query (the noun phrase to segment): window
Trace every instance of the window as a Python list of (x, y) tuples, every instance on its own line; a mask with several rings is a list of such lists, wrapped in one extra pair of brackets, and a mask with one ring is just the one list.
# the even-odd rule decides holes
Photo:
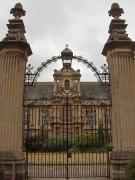
[(41, 109), (39, 113), (40, 113), (40, 119), (39, 126), (41, 126), (41, 127), (46, 129), (48, 127), (49, 121), (49, 112), (48, 108), (44, 108), (42, 109)]
[(88, 108), (87, 110), (86, 108), (86, 112), (87, 122), (90, 126), (94, 128), (95, 126), (96, 128), (96, 110), (92, 108)]
[(67, 106), (65, 105), (61, 107), (61, 121), (64, 122), (71, 122), (72, 120), (72, 107), (71, 106)]
[(70, 86), (70, 84), (69, 80), (65, 80), (65, 89), (68, 90)]

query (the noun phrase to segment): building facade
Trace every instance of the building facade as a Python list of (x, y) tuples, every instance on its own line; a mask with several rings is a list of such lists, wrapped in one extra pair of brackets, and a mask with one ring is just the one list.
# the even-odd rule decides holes
[[(111, 103), (109, 97), (109, 87), (107, 86), (103, 87), (99, 82), (80, 82), (81, 78), (80, 70), (74, 70), (72, 66), (73, 53), (67, 46), (61, 53), (61, 55), (63, 66), (60, 70), (54, 70), (54, 82), (35, 82), (33, 86), (26, 86), (25, 93), (25, 97), (24, 106), (25, 104), (24, 123), (25, 129), (29, 128), (31, 139), (42, 134), (42, 136), (44, 131), (47, 137), (61, 137), (66, 138), (67, 136), (73, 139), (77, 135), (81, 134), (86, 135), (94, 132), (96, 135), (101, 127), (103, 129), (110, 128), (111, 123), (110, 114), (110, 108), (108, 108)], [(111, 136), (109, 134), (109, 139)], [(109, 133), (111, 134), (111, 130)]]

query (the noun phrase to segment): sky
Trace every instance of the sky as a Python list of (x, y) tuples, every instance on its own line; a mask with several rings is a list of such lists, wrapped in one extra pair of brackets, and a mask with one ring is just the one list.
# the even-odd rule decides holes
[[(108, 31), (109, 26), (111, 19), (108, 15), (108, 11), (110, 10), (112, 3), (116, 2), (119, 3), (120, 7), (124, 9), (124, 13), (121, 18), (126, 20), (126, 22), (128, 25), (127, 32), (132, 40), (135, 40), (135, 23), (134, 19), (135, 13), (135, 0), (119, 0), (115, 1), (111, 0), (22, 0), (18, 1), (14, 0), (0, 0), (0, 41), (4, 38), (7, 32), (7, 28), (6, 25), (9, 19), (12, 19), (12, 15), (10, 15), (10, 9), (18, 2), (22, 3), (23, 7), (26, 11), (26, 15), (23, 19), (25, 25), (26, 31), (25, 35), (32, 48), (33, 54), (27, 62), (33, 65), (35, 70), (43, 62), (52, 57), (53, 56), (59, 56), (67, 43), (70, 48), (76, 56), (82, 56), (92, 62), (100, 70), (102, 65), (106, 62), (106, 58), (102, 54), (102, 50), (109, 36)], [(75, 70), (80, 69), (82, 76), (80, 81), (96, 81), (94, 74), (86, 65), (78, 63), (73, 59), (73, 67)], [(46, 69), (40, 74), (38, 81), (53, 81), (53, 75), (54, 69), (60, 69), (62, 66), (61, 60), (56, 63), (53, 63)]]

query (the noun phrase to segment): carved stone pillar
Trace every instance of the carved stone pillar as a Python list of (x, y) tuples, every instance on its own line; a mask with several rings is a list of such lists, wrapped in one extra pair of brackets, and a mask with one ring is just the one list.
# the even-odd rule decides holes
[(25, 28), (23, 22), (20, 18), (21, 16), (25, 15), (25, 11), (23, 10), (22, 6), (19, 2), (15, 7), (11, 9), (11, 13), (13, 14), (15, 18), (10, 20), (8, 26), (9, 31), (5, 38), (0, 42), (0, 96), (1, 94), (0, 101), (0, 158), (0, 162), (4, 169), (4, 180), (21, 180), (25, 179), (25, 161), (24, 156), (22, 150), (22, 131), (23, 109), (23, 98), (24, 82), (24, 78), (25, 68), (28, 56), (32, 54), (31, 49), (25, 38), (24, 34), (25, 32)]
[(123, 8), (122, 10), (117, 3), (114, 3), (109, 11), (109, 15), (114, 17), (110, 24), (109, 31), (110, 35), (108, 40), (105, 45), (102, 53), (106, 56), (109, 67), (111, 85), (112, 107), (112, 126), (113, 148), (111, 158), (111, 179), (116, 180), (126, 180), (126, 168), (127, 164), (131, 158), (135, 155), (135, 62), (134, 55), (135, 43), (128, 36), (125, 31), (126, 27), (125, 20), (119, 18), (123, 12)]

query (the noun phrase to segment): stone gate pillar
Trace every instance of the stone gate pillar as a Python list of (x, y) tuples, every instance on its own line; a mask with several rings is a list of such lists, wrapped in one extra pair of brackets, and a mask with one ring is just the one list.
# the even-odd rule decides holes
[(126, 166), (129, 159), (135, 156), (135, 52), (135, 43), (128, 36), (125, 31), (126, 27), (125, 20), (119, 18), (123, 12), (123, 9), (119, 7), (118, 3), (114, 3), (109, 11), (109, 15), (113, 17), (110, 24), (109, 31), (110, 35), (105, 45), (102, 54), (106, 56), (109, 67), (110, 75), (111, 88), (112, 104), (112, 132), (113, 146), (111, 158), (111, 179), (116, 180), (126, 180)]
[(24, 35), (25, 29), (23, 22), (20, 18), (25, 15), (25, 11), (23, 9), (21, 4), (17, 3), (14, 8), (12, 8), (10, 12), (14, 17), (14, 19), (9, 20), (8, 28), (8, 32), (6, 36), (0, 43), (0, 162), (4, 169), (4, 180), (25, 180), (25, 161), (24, 156), (22, 150), (22, 130), (23, 108), (23, 98), (24, 82), (24, 78), (25, 68), (28, 56), (32, 55), (31, 49)]

